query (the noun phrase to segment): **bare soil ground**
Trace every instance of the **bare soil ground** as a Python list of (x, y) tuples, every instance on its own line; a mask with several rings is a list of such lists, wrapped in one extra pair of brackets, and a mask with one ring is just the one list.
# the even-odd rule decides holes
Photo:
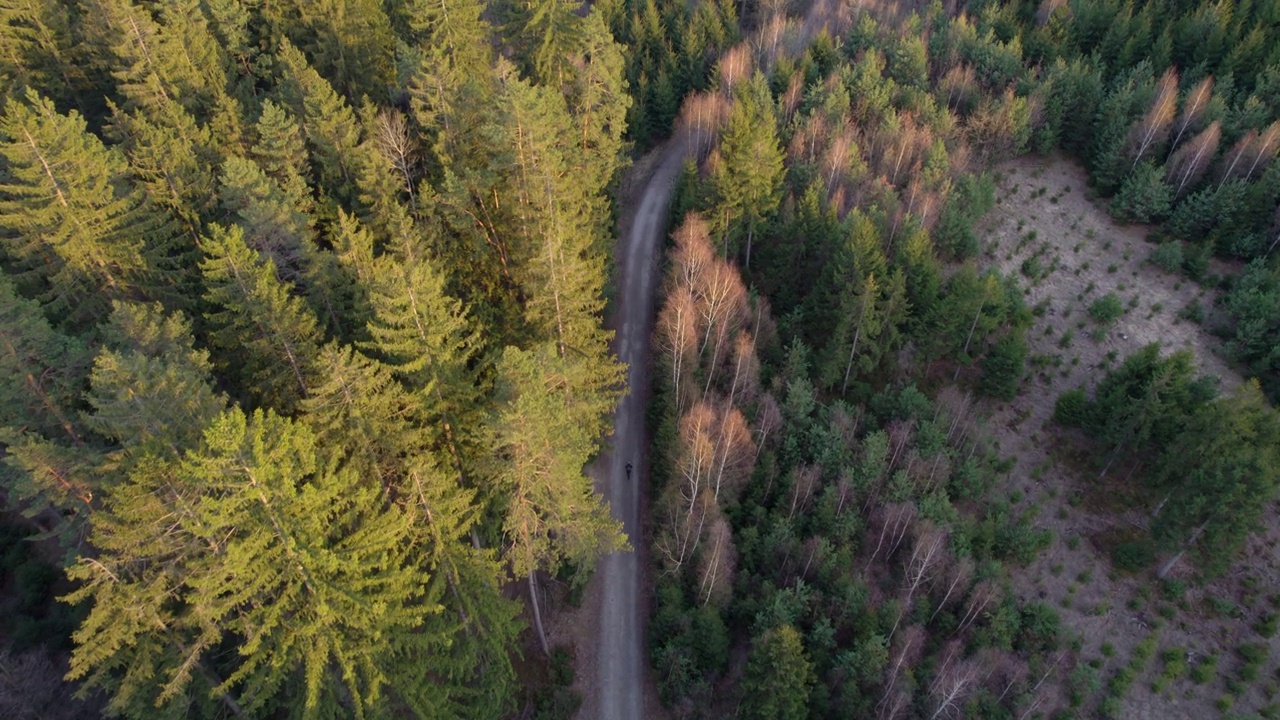
[[(1252, 540), (1241, 563), (1224, 577), (1199, 587), (1191, 578), (1195, 570), (1185, 562), (1170, 576), (1187, 582), (1182, 597), (1167, 596), (1151, 570), (1134, 577), (1113, 568), (1109, 555), (1117, 542), (1141, 536), (1148, 520), (1147, 514), (1126, 509), (1125, 499), (1140, 491), (1140, 469), (1120, 463), (1099, 483), (1097, 463), (1079, 437), (1051, 423), (1057, 394), (1077, 386), (1092, 389), (1111, 367), (1148, 343), (1160, 341), (1167, 350), (1189, 348), (1201, 371), (1221, 378), (1220, 390), (1230, 392), (1242, 379), (1214, 350), (1222, 342), (1202, 328), (1213, 324), (1216, 293), (1178, 275), (1165, 273), (1147, 261), (1155, 246), (1145, 240), (1149, 227), (1116, 225), (1101, 204), (1088, 198), (1085, 171), (1062, 157), (1027, 157), (1000, 166), (996, 205), (979, 229), (986, 262), (1021, 280), (1029, 307), (1041, 306), (1028, 335), (1030, 349), (1029, 376), (1017, 400), (993, 406), (988, 423), (1001, 455), (1017, 460), (1002, 489), (1019, 510), (1038, 508), (1037, 524), (1055, 533), (1051, 547), (1030, 567), (1015, 571), (1015, 588), (1023, 600), (1049, 603), (1060, 613), (1064, 628), (1081, 636), (1080, 663), (1100, 659), (1103, 690), (1082, 705), (1077, 717), (1092, 717), (1110, 678), (1129, 661), (1138, 643), (1155, 632), (1157, 649), (1125, 697), (1120, 718), (1173, 720), (1224, 716), (1219, 702), (1237, 682), (1231, 712), (1256, 712), (1270, 704), (1277, 691), (1278, 640), (1262, 638), (1252, 625), (1280, 608), (1276, 521), (1266, 535)], [(1160, 654), (1166, 647), (1186, 650), (1193, 666), (1200, 658), (1218, 657), (1213, 679), (1196, 685), (1185, 673), (1157, 692), (1151, 685), (1164, 669)], [(1238, 680), (1242, 661), (1235, 650), (1244, 641), (1269, 645), (1271, 654), (1253, 681)], [(1109, 292), (1119, 297), (1128, 311), (1110, 328), (1102, 328), (1089, 317), (1089, 305)], [(1208, 316), (1203, 326), (1178, 317), (1179, 310), (1198, 301)], [(1066, 688), (1059, 688), (1040, 709), (1046, 713), (1065, 705)], [(1232, 268), (1217, 266), (1211, 273), (1232, 272)]]

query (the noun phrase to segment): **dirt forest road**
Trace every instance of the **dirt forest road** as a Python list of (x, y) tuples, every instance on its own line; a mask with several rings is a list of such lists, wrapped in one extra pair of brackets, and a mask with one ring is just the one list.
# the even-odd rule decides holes
[[(617, 350), (619, 359), (628, 365), (628, 391), (615, 415), (613, 450), (602, 489), (614, 517), (621, 521), (634, 551), (606, 555), (598, 568), (603, 595), (601, 603), (596, 651), (597, 697), (588, 699), (579, 717), (615, 720), (643, 720), (645, 716), (645, 674), (648, 668), (642, 629), (646, 609), (641, 601), (645, 540), (640, 530), (640, 484), (647, 478), (645, 423), (645, 410), (649, 389), (648, 354), (658, 270), (657, 261), (675, 181), (685, 155), (683, 144), (677, 141), (666, 147), (639, 198), (639, 204), (620, 244), (621, 277), (617, 323)], [(626, 472), (626, 463), (634, 464), (630, 479)]]
[[(679, 134), (662, 151), (642, 192), (629, 195), (639, 202), (629, 223), (624, 227), (618, 248), (621, 283), (614, 326), (617, 330), (616, 346), (619, 359), (628, 365), (628, 394), (623, 398), (615, 417), (612, 457), (606, 459), (607, 476), (599, 486), (615, 518), (620, 520), (634, 550), (610, 554), (602, 560), (596, 572), (601, 586), (596, 644), (589, 656), (595, 662), (586, 670), (593, 678), (578, 716), (582, 720), (643, 720), (664, 716), (656, 701), (652, 680), (645, 679), (648, 669), (643, 624), (648, 590), (642, 587), (647, 550), (640, 523), (641, 483), (647, 482), (645, 413), (649, 392), (649, 349), (658, 271), (657, 261), (675, 182), (689, 149)], [(812, 0), (801, 22), (801, 34), (805, 40), (823, 28), (839, 22), (840, 0)], [(625, 468), (629, 461), (634, 467), (629, 479)]]

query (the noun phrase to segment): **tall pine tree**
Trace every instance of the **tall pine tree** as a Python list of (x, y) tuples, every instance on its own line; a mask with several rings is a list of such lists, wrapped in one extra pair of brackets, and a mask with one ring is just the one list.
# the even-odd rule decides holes
[(213, 344), (224, 351), (222, 371), (236, 379), (239, 391), (257, 405), (270, 406), (283, 413), (291, 413), (306, 395), (311, 384), (320, 341), (315, 316), (302, 300), (292, 294), (293, 286), (279, 279), (273, 262), (247, 246), (241, 228), (214, 226), (204, 245), (206, 258), (201, 264), (207, 289), (205, 299), (216, 309), (206, 315), (211, 328), (210, 338)]
[(153, 276), (146, 251), (160, 252), (172, 240), (172, 224), (165, 215), (145, 205), (143, 197), (129, 182), (124, 158), (89, 132), (80, 114), (60, 115), (50, 101), (29, 89), (24, 102), (11, 99), (0, 122), (0, 154), (7, 164), (7, 176), (0, 183), (0, 240), (6, 253), (24, 273), (27, 287), (40, 296), (52, 316), (64, 318), (74, 326), (90, 322), (106, 312), (109, 301), (148, 293), (161, 294), (166, 278)]

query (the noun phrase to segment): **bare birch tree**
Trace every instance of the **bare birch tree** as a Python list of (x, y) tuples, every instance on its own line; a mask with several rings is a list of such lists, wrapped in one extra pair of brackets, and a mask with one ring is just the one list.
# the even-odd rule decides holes
[(656, 327), (657, 344), (669, 366), (672, 390), (675, 403), (675, 411), (678, 416), (694, 396), (691, 391), (696, 367), (698, 326), (699, 315), (691, 289), (686, 286), (678, 286), (669, 292), (665, 303), (657, 318)]
[(1215, 121), (1204, 130), (1195, 136), (1184, 146), (1173, 152), (1166, 165), (1166, 182), (1173, 186), (1176, 197), (1180, 197), (1190, 190), (1202, 178), (1218, 148), (1221, 134), (1221, 122)]
[(939, 573), (939, 577), (943, 580), (937, 584), (945, 587), (944, 593), (936, 608), (929, 618), (929, 623), (946, 607), (949, 601), (958, 591), (962, 592), (968, 585), (974, 571), (974, 565), (972, 560), (968, 558), (963, 558), (951, 563), (945, 573)]
[(1128, 154), (1132, 159), (1131, 171), (1158, 146), (1167, 138), (1177, 110), (1178, 78), (1177, 71), (1171, 68), (1165, 72), (1157, 83), (1156, 93), (1150, 108), (1131, 128), (1126, 143)]
[(756, 455), (753, 459), (753, 464), (758, 459), (760, 451), (766, 447), (770, 438), (779, 430), (782, 424), (782, 416), (780, 407), (772, 394), (767, 392), (761, 397), (757, 408), (753, 432), (755, 437)]
[(716, 69), (716, 75), (718, 82), (718, 88), (725, 97), (732, 97), (733, 89), (743, 80), (750, 77), (754, 69), (752, 54), (748, 42), (742, 42), (726, 51), (722, 55)]
[(713, 605), (719, 608), (725, 608), (732, 598), (733, 575), (736, 565), (736, 552), (729, 524), (716, 508), (713, 519), (706, 527), (703, 549), (699, 561), (698, 581), (699, 587), (698, 596), (701, 605)]
[(728, 118), (731, 103), (724, 95), (709, 93), (689, 93), (683, 102), (678, 116), (676, 125), (695, 157), (702, 158), (715, 144)]
[(871, 515), (868, 522), (868, 547), (873, 537), (876, 543), (863, 569), (868, 568), (884, 549), (886, 557), (892, 554), (892, 549), (897, 547), (909, 532), (917, 516), (916, 507), (910, 503), (892, 503), (877, 508)]
[(962, 705), (964, 701), (979, 685), (983, 675), (982, 665), (975, 659), (961, 659), (961, 650), (957, 641), (953, 641), (943, 653), (944, 659), (928, 689), (930, 704), (934, 711), (929, 716), (929, 720), (936, 720), (941, 717), (963, 717)]
[(738, 408), (725, 402), (721, 404), (716, 423), (717, 437), (715, 448), (715, 466), (712, 478), (713, 496), (718, 504), (722, 503), (721, 496), (723, 495), (736, 502), (752, 471), (756, 450), (746, 418)]
[(916, 541), (911, 555), (906, 563), (904, 582), (905, 593), (899, 613), (889, 634), (890, 639), (894, 635), (901, 620), (910, 610), (913, 605), (916, 593), (920, 587), (929, 582), (938, 566), (942, 563), (947, 552), (948, 537), (946, 532), (929, 522), (922, 522), (917, 526)]
[(715, 465), (714, 412), (706, 403), (697, 403), (680, 420), (675, 466), (675, 476), (665, 495), (663, 503), (669, 523), (670, 540), (661, 544), (660, 550), (671, 572), (679, 570), (697, 549), (708, 508), (714, 505), (714, 497), (710, 487)]
[(829, 133), (829, 123), (821, 113), (813, 113), (805, 117), (800, 123), (798, 128), (793, 134), (787, 148), (788, 159), (794, 164), (812, 164), (817, 163), (821, 152), (826, 146)]
[(699, 351), (701, 358), (710, 347), (710, 355), (707, 359), (704, 395), (708, 392), (718, 372), (723, 350), (728, 341), (741, 327), (747, 316), (748, 307), (746, 289), (736, 268), (728, 263), (717, 259), (703, 275), (694, 289), (705, 332)]
[(1250, 148), (1250, 161), (1248, 169), (1243, 177), (1246, 181), (1251, 180), (1255, 171), (1261, 175), (1280, 152), (1280, 120), (1276, 120), (1266, 128)]
[(945, 99), (946, 106), (960, 116), (967, 116), (974, 108), (980, 95), (975, 71), (972, 66), (964, 64), (951, 67), (942, 77), (938, 85), (938, 91)]
[(1000, 587), (995, 580), (989, 578), (978, 583), (970, 592), (965, 604), (965, 612), (957, 626), (956, 633), (961, 632), (971, 625), (994, 603), (998, 601), (1000, 594)]
[(1197, 127), (1207, 108), (1211, 99), (1215, 81), (1212, 75), (1207, 75), (1192, 88), (1185, 96), (1182, 109), (1174, 126), (1175, 135), (1171, 145), (1171, 149), (1177, 149), (1184, 135)]
[(1251, 179), (1254, 172), (1260, 168), (1264, 171), (1280, 150), (1280, 120), (1274, 122), (1261, 133), (1255, 130), (1248, 131), (1224, 157), (1219, 189), (1228, 181), (1240, 179), (1246, 182)]
[(414, 189), (418, 155), (418, 149), (415, 135), (410, 129), (404, 114), (395, 109), (384, 109), (375, 116), (374, 139), (376, 146), (401, 178), (404, 190), (408, 195), (411, 207), (415, 200)]
[(760, 364), (756, 352), (756, 344), (752, 334), (744, 330), (738, 334), (734, 344), (732, 358), (732, 375), (728, 392), (728, 403), (735, 405), (748, 405), (756, 399), (760, 386)]
[[(883, 720), (899, 717), (906, 707), (901, 704), (900, 698), (894, 691), (905, 669), (915, 664), (921, 656), (927, 635), (924, 629), (918, 625), (912, 625), (904, 630), (890, 648), (890, 660), (885, 672), (883, 696), (877, 707), (877, 716)], [(910, 695), (905, 696), (909, 704)]]
[(683, 286), (694, 290), (704, 275), (716, 260), (716, 256), (711, 244), (709, 227), (703, 217), (698, 213), (689, 213), (681, 225), (674, 233), (675, 247), (671, 253), (672, 265), (672, 276), (669, 283), (671, 287)]
[(793, 519), (797, 514), (807, 511), (810, 507), (821, 476), (821, 467), (803, 464), (793, 470), (791, 477), (791, 486), (789, 496), (789, 504), (788, 519)]

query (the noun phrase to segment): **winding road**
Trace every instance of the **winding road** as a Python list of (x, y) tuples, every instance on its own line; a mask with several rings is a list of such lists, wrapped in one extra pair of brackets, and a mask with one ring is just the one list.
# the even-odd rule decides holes
[[(642, 720), (646, 715), (644, 681), (647, 666), (642, 626), (646, 609), (640, 601), (645, 540), (640, 531), (640, 484), (647, 478), (645, 411), (649, 390), (648, 350), (652, 324), (658, 255), (674, 185), (685, 155), (683, 143), (675, 140), (663, 150), (653, 173), (639, 197), (639, 204), (619, 243), (621, 288), (616, 326), (618, 358), (628, 365), (628, 394), (622, 399), (615, 417), (613, 451), (602, 490), (614, 517), (621, 521), (634, 551), (606, 555), (598, 569), (603, 592), (597, 641), (598, 713), (602, 720)], [(635, 465), (629, 479), (625, 467), (629, 461)]]

